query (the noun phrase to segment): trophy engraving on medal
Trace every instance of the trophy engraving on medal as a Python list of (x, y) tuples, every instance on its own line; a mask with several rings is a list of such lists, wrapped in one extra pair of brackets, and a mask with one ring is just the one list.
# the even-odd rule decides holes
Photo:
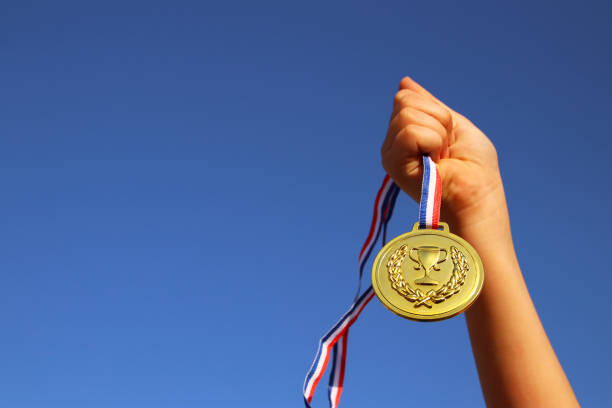
[[(415, 270), (423, 269), (424, 273), (424, 277), (413, 280), (416, 285), (437, 285), (440, 283), (429, 276), (429, 273), (432, 269), (439, 272), (440, 268), (437, 266), (448, 258), (448, 250), (434, 246), (420, 246), (415, 248), (410, 248), (409, 255), (410, 259), (416, 263), (414, 267)], [(441, 253), (445, 254), (441, 259)]]
[[(460, 292), (469, 271), (469, 265), (466, 256), (454, 246), (450, 246), (450, 253), (439, 247), (427, 246), (411, 247), (404, 244), (395, 250), (388, 258), (386, 265), (388, 276), (392, 289), (413, 304), (414, 309), (424, 306), (430, 310), (434, 305), (442, 302)], [(440, 270), (434, 266), (446, 260), (450, 254), (453, 264), (453, 270), (449, 280), (436, 289), (422, 290), (417, 287), (411, 287), (402, 274), (402, 264), (407, 256), (420, 265), (417, 270), (422, 268), (427, 272), (432, 269)], [(440, 261), (440, 253), (445, 253), (443, 259)], [(428, 283), (433, 280), (426, 275)], [(422, 258), (419, 258), (419, 250), (421, 250)]]

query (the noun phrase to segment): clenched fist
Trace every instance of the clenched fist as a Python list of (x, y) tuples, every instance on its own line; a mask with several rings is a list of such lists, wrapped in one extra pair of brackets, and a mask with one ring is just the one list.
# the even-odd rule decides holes
[(472, 222), (464, 218), (479, 218), (486, 216), (498, 206), (505, 204), (495, 148), (486, 135), (465, 117), (449, 108), (408, 76), (400, 82), (400, 90), (396, 93), (387, 135), (382, 147), (382, 163), (386, 171), (403, 190), (417, 201), (420, 195), (422, 172), (422, 154), (429, 154), (437, 164), (442, 181), (442, 220)]

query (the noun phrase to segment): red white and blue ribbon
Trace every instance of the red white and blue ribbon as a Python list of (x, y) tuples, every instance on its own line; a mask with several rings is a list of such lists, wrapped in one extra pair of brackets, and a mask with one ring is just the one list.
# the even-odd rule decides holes
[(390, 218), (400, 188), (393, 182), (391, 178), (387, 175), (384, 179), (382, 184), (376, 196), (371, 226), (368, 235), (360, 252), (358, 260), (359, 270), (358, 288), (355, 299), (356, 301), (361, 291), (361, 284), (365, 265), (375, 245), (381, 230), (381, 224), (383, 227), (383, 238), (386, 238), (386, 226)]
[[(315, 359), (305, 379), (303, 390), (305, 406), (309, 408), (317, 386), (323, 376), (332, 355), (332, 367), (329, 379), (328, 392), (330, 408), (337, 408), (342, 394), (346, 362), (348, 335), (349, 329), (375, 294), (371, 285), (360, 295), (361, 282), (365, 265), (379, 237), (382, 233), (382, 246), (386, 241), (387, 225), (391, 218), (396, 200), (400, 189), (387, 174), (375, 199), (374, 211), (371, 226), (365, 242), (359, 255), (359, 282), (357, 296), (349, 309), (332, 328), (320, 339)], [(439, 220), (439, 215), (441, 191), (441, 182), (434, 162), (428, 156), (424, 156), (424, 170), (419, 217), (420, 228), (437, 228)]]
[(440, 175), (437, 170), (435, 162), (428, 156), (423, 156), (423, 162), (424, 168), (419, 215), (419, 228), (438, 229), (442, 188)]
[[(359, 315), (375, 294), (370, 285), (361, 295), (357, 297), (349, 309), (332, 328), (320, 339), (316, 357), (306, 377), (303, 388), (304, 400), (306, 407), (310, 408), (310, 404), (316, 388), (324, 373), (329, 362), (330, 356), (333, 351), (332, 369), (329, 381), (328, 393), (331, 408), (337, 408), (342, 393), (346, 360), (346, 352), (349, 327), (357, 320)], [(399, 188), (388, 175), (384, 179), (375, 201), (372, 223), (366, 240), (359, 255), (359, 287), (361, 283), (364, 267), (381, 232), (386, 236), (386, 226), (391, 218), (395, 201), (399, 192)]]

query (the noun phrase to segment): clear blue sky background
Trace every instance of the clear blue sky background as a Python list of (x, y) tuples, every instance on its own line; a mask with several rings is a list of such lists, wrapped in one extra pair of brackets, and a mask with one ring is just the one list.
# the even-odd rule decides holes
[[(347, 308), (355, 291), (357, 254), (369, 226), (373, 197), (383, 176), (379, 155), (394, 92), (401, 77), (408, 73), (456, 109), (472, 118), (496, 143), (508, 198), (515, 243), (529, 288), (551, 340), (582, 404), (588, 407), (611, 406), (611, 255), (610, 124), (612, 9), (609, 2), (383, 2), (227, 2), (176, 1), (3, 2), (0, 13), (0, 215), (0, 407), (300, 407), (301, 387), (319, 338)], [(429, 325), (401, 320), (373, 300), (351, 332), (343, 407), (483, 406), (463, 317)], [(416, 219), (417, 205), (401, 196), (391, 227), (391, 236), (405, 232)], [(326, 406), (325, 385), (314, 399), (316, 407)]]

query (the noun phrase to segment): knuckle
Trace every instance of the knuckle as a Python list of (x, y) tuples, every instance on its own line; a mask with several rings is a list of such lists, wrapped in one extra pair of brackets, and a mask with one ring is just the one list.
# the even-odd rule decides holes
[(406, 124), (398, 134), (397, 136), (407, 140), (416, 140), (422, 137), (422, 131), (423, 129), (416, 125), (412, 124)]
[(447, 128), (451, 127), (452, 125), (452, 116), (450, 112), (448, 109), (442, 108), (441, 116), (442, 124)]
[(387, 137), (382, 144), (380, 148), (380, 153), (383, 157), (387, 154), (390, 149), (391, 144), (392, 146), (393, 139), (388, 136)]
[(408, 133), (412, 135), (417, 135), (421, 133), (422, 133), (423, 128), (417, 125), (412, 123), (409, 123), (404, 126), (404, 130)]
[(497, 149), (493, 143), (487, 138), (486, 141), (485, 146), (485, 150), (493, 162), (497, 163), (498, 161), (498, 153)]
[(407, 106), (402, 108), (399, 113), (400, 117), (404, 122), (408, 123), (412, 123), (416, 121), (417, 112), (411, 107)]
[(400, 105), (403, 103), (403, 99), (405, 95), (405, 92), (399, 91), (395, 94), (394, 101), (394, 103), (399, 106)]
[(412, 84), (413, 80), (408, 76), (406, 76), (402, 78), (399, 85), (400, 89), (404, 89), (408, 87)]
[(412, 91), (408, 90), (399, 90), (395, 95), (394, 100), (394, 104), (399, 107), (405, 107), (410, 106), (415, 103), (414, 102), (414, 95)]
[(389, 173), (391, 168), (389, 161), (389, 156), (385, 150), (381, 150), (381, 163), (384, 170), (388, 173)]

